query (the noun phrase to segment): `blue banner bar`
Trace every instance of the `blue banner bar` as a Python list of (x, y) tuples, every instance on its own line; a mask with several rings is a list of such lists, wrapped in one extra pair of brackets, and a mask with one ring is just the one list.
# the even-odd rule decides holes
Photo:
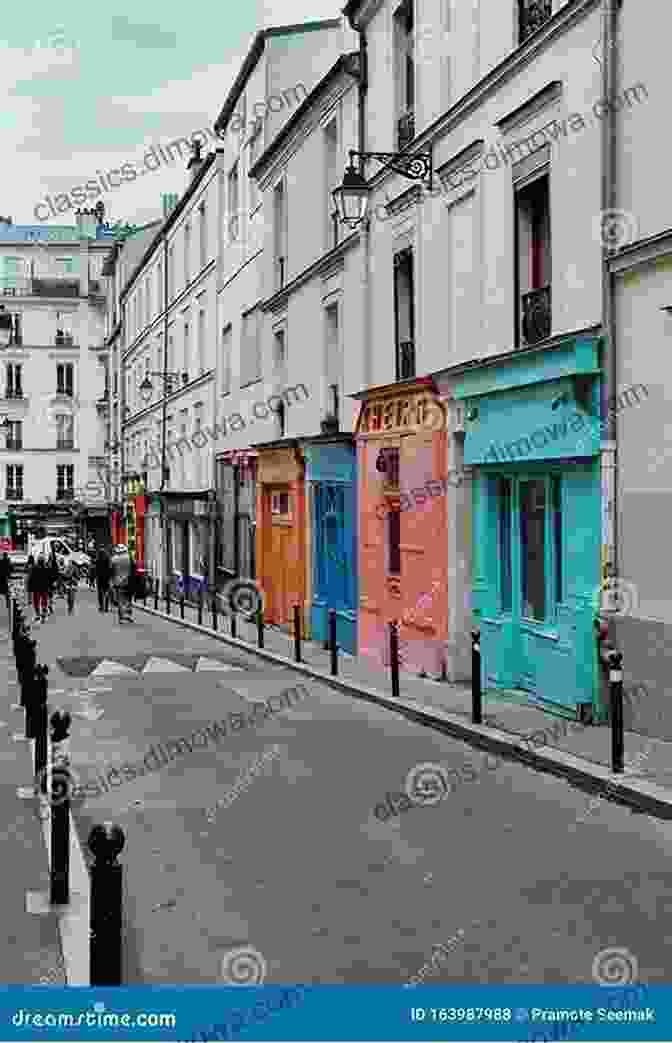
[(0, 995), (0, 1039), (7, 1041), (95, 1040), (196, 1041), (235, 1040), (324, 1041), (507, 1040), (534, 1043), (570, 1040), (583, 1041), (672, 1040), (672, 986), (620, 986), (252, 986), (233, 986), (127, 987), (114, 988), (4, 987)]

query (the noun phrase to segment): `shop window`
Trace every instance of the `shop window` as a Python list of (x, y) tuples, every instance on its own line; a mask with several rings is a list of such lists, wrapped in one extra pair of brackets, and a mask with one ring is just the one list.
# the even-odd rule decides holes
[(289, 516), (291, 505), (290, 497), (288, 492), (275, 492), (271, 494), (271, 514), (275, 516)]
[(546, 481), (540, 480), (520, 482), (521, 577), (523, 617), (543, 622), (546, 618), (546, 556), (545, 552), (546, 500)]
[(500, 571), (500, 588), (501, 610), (503, 614), (510, 614), (512, 610), (512, 557), (511, 534), (511, 492), (512, 484), (510, 479), (499, 479), (498, 483), (499, 487), (498, 493), (499, 515), (498, 535), (499, 551), (498, 556)]
[(394, 322), (396, 346), (395, 354), (396, 382), (411, 379), (416, 376), (415, 355), (414, 289), (413, 251), (409, 246), (394, 255)]
[(552, 328), (551, 297), (551, 237), (549, 175), (545, 174), (516, 191), (516, 216), (518, 245), (519, 321), (518, 341), (521, 346), (533, 344), (550, 336)]
[(563, 602), (563, 578), (562, 563), (563, 545), (562, 522), (562, 486), (560, 477), (553, 477), (552, 483), (553, 534), (554, 548), (555, 582), (555, 599), (557, 605)]
[(400, 538), (401, 534), (400, 517), (400, 512), (397, 510), (392, 510), (387, 513), (388, 523), (388, 570), (391, 575), (401, 575), (401, 553)]

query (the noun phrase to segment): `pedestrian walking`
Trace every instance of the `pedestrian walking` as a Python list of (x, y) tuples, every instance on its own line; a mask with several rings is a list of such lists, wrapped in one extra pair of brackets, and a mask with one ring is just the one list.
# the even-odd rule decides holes
[(33, 607), (35, 612), (35, 623), (46, 622), (47, 616), (49, 593), (51, 585), (51, 574), (43, 555), (39, 555), (37, 562), (33, 562), (28, 575), (28, 591), (32, 596)]
[(49, 579), (48, 586), (48, 611), (51, 616), (54, 612), (53, 604), (57, 589), (60, 585), (61, 577), (56, 555), (53, 550), (46, 565)]
[(78, 571), (76, 565), (71, 560), (66, 567), (64, 577), (68, 615), (73, 614), (76, 600), (76, 593), (78, 585)]
[(10, 608), (10, 588), (9, 581), (11, 577), (13, 569), (8, 554), (5, 552), (0, 559), (0, 594), (4, 594), (6, 602), (8, 613)]
[(117, 545), (111, 560), (112, 569), (111, 584), (115, 594), (119, 624), (125, 620), (132, 621), (132, 604), (131, 600), (132, 586), (135, 580), (135, 572), (133, 563), (126, 546), (122, 545)]
[(98, 599), (99, 612), (107, 612), (109, 605), (110, 582), (111, 576), (111, 566), (110, 557), (107, 551), (101, 546), (97, 553), (94, 568)]

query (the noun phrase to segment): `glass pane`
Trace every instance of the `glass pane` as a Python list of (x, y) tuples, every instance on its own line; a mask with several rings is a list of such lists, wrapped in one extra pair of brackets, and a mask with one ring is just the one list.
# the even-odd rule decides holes
[(562, 555), (563, 551), (562, 534), (562, 511), (561, 478), (552, 478), (553, 520), (555, 571), (555, 603), (561, 603), (563, 599)]
[(499, 514), (499, 547), (501, 606), (501, 611), (506, 614), (511, 614), (512, 599), (511, 554), (511, 479), (500, 479), (498, 492)]
[(521, 482), (520, 492), (521, 555), (522, 585), (522, 612), (524, 617), (540, 621), (546, 618), (545, 591), (545, 538), (546, 492), (545, 480)]

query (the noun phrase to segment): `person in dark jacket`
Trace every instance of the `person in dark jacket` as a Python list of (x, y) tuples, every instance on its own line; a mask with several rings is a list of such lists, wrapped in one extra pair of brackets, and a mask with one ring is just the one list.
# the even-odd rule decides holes
[(44, 558), (41, 554), (36, 562), (31, 566), (28, 576), (28, 592), (32, 595), (33, 605), (35, 613), (35, 622), (45, 622), (47, 618), (47, 607), (51, 580), (50, 571)]
[(95, 563), (95, 572), (99, 610), (101, 612), (108, 611), (109, 597), (109, 589), (112, 569), (109, 555), (102, 546), (98, 551)]
[(46, 565), (49, 577), (48, 598), (48, 603), (49, 615), (54, 613), (53, 604), (54, 598), (59, 581), (61, 577), (57, 559), (55, 552), (52, 552)]
[(0, 559), (0, 594), (4, 594), (8, 612), (10, 607), (10, 594), (9, 581), (13, 571), (11, 562), (6, 551)]

